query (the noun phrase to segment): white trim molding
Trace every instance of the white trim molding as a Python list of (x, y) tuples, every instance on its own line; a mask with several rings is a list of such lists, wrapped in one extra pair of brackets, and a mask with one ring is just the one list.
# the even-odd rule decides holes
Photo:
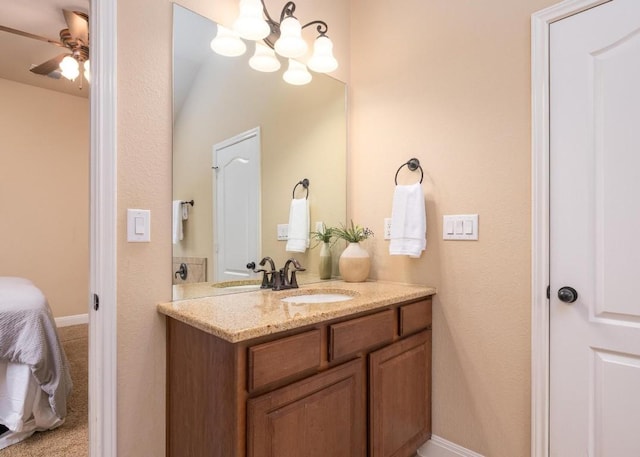
[(89, 315), (85, 313), (85, 314), (72, 315), (68, 316), (64, 316), (55, 318), (56, 327), (60, 328), (65, 327), (76, 325), (87, 324), (89, 321)]
[(418, 449), (417, 455), (421, 457), (483, 457), (482, 455), (458, 445), (436, 435), (432, 435), (431, 439)]
[(549, 30), (552, 23), (607, 2), (611, 0), (566, 0), (532, 15), (531, 21), (532, 109), (532, 287), (531, 295), (532, 309), (532, 374), (531, 387), (532, 391), (531, 404), (531, 457), (549, 457), (549, 410), (550, 406), (549, 365), (549, 301), (547, 297), (547, 288), (549, 284), (549, 97)]
[[(117, 343), (116, 339), (117, 293), (117, 237), (116, 222), (117, 158), (116, 149), (117, 145), (116, 60), (117, 52), (116, 1), (91, 0), (90, 28), (92, 36), (90, 47), (92, 70), (91, 99), (91, 217), (90, 240), (90, 292), (92, 305), (89, 316), (89, 457), (115, 457), (117, 453)], [(99, 308), (94, 310), (93, 301), (96, 294), (99, 298)]]

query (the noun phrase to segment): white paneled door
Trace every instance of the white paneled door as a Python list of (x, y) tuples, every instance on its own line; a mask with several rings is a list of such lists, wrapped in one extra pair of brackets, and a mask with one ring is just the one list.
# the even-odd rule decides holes
[(261, 148), (260, 129), (256, 128), (215, 145), (213, 153), (214, 193), (214, 231), (212, 235), (214, 240), (214, 277), (216, 281), (240, 280), (255, 276), (246, 266), (250, 261), (258, 264), (260, 227), (259, 201), (260, 197), (260, 154)]
[(640, 457), (640, 0), (613, 0), (554, 23), (550, 27), (550, 379), (550, 455), (554, 457)]

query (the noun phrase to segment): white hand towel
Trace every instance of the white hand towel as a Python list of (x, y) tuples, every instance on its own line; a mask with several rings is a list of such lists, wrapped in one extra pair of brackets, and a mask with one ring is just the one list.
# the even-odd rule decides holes
[(309, 246), (309, 231), (310, 221), (308, 201), (305, 197), (302, 199), (292, 199), (290, 209), (288, 228), (288, 240), (286, 246), (286, 252), (297, 252), (304, 253)]
[(189, 214), (189, 204), (185, 203), (183, 204), (181, 204), (182, 221), (183, 220), (188, 220)]
[(172, 203), (172, 236), (173, 244), (177, 244), (181, 240), (183, 239), (183, 231), (182, 204), (182, 200), (174, 200)]
[(420, 257), (422, 251), (426, 249), (426, 214), (424, 196), (420, 182), (412, 185), (397, 185), (394, 192), (391, 220), (391, 235), (389, 247), (389, 251), (390, 255), (407, 255), (415, 258)]

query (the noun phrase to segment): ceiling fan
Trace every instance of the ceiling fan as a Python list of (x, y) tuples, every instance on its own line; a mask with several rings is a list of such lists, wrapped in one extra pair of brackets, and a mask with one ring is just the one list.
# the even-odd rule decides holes
[(0, 25), (0, 30), (29, 38), (40, 40), (66, 49), (71, 52), (65, 52), (38, 65), (33, 66), (29, 70), (36, 74), (49, 76), (53, 78), (59, 79), (61, 75), (73, 81), (80, 73), (79, 66), (84, 65), (84, 77), (89, 81), (89, 20), (88, 15), (82, 12), (63, 9), (64, 18), (68, 27), (59, 31), (60, 41), (58, 41), (23, 31)]

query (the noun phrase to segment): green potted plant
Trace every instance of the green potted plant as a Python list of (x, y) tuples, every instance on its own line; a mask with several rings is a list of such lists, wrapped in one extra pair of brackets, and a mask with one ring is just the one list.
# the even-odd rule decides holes
[(333, 235), (334, 228), (328, 227), (323, 223), (322, 224), (321, 229), (311, 233), (311, 237), (316, 240), (317, 240), (320, 245), (320, 252), (319, 275), (320, 279), (331, 279), (332, 275), (332, 267), (331, 242)]
[(348, 244), (339, 259), (339, 268), (342, 278), (347, 282), (361, 282), (367, 279), (370, 269), (370, 257), (368, 251), (360, 245), (360, 242), (374, 236), (373, 231), (368, 228), (357, 225), (351, 220), (349, 226), (341, 225), (341, 228), (333, 228), (333, 234), (336, 238), (345, 240)]

